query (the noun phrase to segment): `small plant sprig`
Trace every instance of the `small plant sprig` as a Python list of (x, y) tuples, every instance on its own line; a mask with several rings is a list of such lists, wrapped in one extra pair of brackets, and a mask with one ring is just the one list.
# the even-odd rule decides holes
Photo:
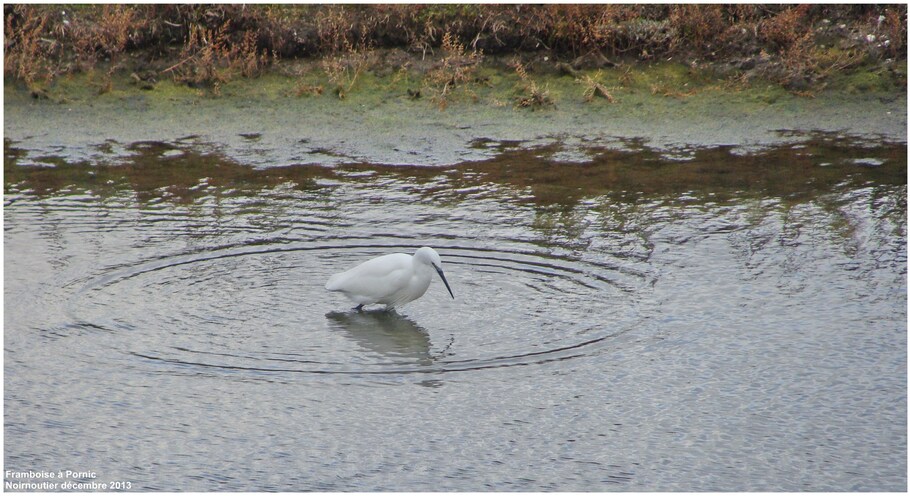
[(524, 65), (517, 60), (513, 65), (518, 76), (523, 85), (523, 93), (517, 97), (515, 102), (518, 107), (523, 108), (541, 108), (555, 104), (549, 93), (549, 88), (547, 84), (541, 89), (534, 80), (529, 75)]
[(335, 85), (334, 94), (340, 99), (344, 99), (352, 91), (357, 80), (368, 66), (373, 54), (372, 48), (358, 48), (345, 38), (342, 42), (344, 47), (342, 53), (322, 60), (321, 65), (331, 84)]
[(474, 49), (468, 52), (465, 45), (458, 40), (456, 36), (447, 31), (442, 38), (441, 49), (445, 55), (440, 63), (433, 69), (428, 72), (425, 79), (434, 94), (431, 99), (442, 111), (447, 108), (452, 92), (457, 88), (463, 88), (466, 93), (476, 100), (477, 96), (470, 88), (470, 84), (476, 81), (476, 70), (483, 57), (482, 51)]
[(600, 97), (604, 98), (610, 103), (615, 103), (615, 99), (609, 90), (601, 83), (599, 81), (602, 77), (602, 71), (598, 70), (596, 74), (593, 77), (587, 74), (580, 78), (577, 78), (575, 81), (581, 84), (585, 87), (583, 94), (585, 102), (591, 102), (596, 97)]

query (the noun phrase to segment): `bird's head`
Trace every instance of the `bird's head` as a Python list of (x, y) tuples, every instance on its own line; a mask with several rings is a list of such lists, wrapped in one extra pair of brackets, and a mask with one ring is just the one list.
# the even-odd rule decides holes
[(436, 271), (445, 285), (452, 298), (454, 299), (454, 295), (445, 277), (442, 267), (441, 259), (438, 253), (433, 249), (429, 247), (421, 247), (415, 252), (414, 257), (416, 262), (432, 266)]

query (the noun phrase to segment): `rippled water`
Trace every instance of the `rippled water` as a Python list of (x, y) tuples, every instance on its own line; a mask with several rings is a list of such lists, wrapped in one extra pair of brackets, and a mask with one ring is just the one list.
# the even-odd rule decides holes
[[(359, 164), (255, 169), (183, 143), (116, 144), (130, 152), (115, 164), (75, 163), (44, 156), (54, 168), (19, 164), (28, 153), (5, 142), (5, 460), (8, 471), (94, 471), (98, 481), (129, 481), (133, 490), (373, 491), (468, 490), (865, 490), (904, 491), (907, 486), (906, 146), (849, 142), (823, 135), (805, 143), (743, 155), (726, 149), (689, 150), (672, 156), (629, 143), (625, 151), (591, 148), (582, 161), (564, 162), (558, 146), (527, 148), (518, 143), (477, 143), (500, 151), (493, 159), (437, 169)], [(425, 296), (396, 312), (351, 310), (352, 303), (322, 288), (328, 276), (378, 254), (411, 251), (424, 244), (440, 251), (456, 300), (436, 279)]]

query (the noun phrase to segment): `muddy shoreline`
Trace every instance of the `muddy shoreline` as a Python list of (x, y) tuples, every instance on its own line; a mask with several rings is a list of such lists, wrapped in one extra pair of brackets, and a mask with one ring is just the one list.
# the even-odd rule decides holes
[[(744, 151), (802, 140), (820, 133), (875, 142), (907, 143), (907, 93), (827, 91), (810, 98), (760, 88), (732, 91), (707, 87), (681, 99), (632, 90), (622, 92), (615, 102), (581, 100), (569, 78), (538, 78), (559, 98), (554, 105), (534, 110), (490, 103), (509, 96), (510, 87), (491, 89), (476, 101), (461, 100), (442, 111), (426, 99), (413, 99), (403, 92), (388, 91), (381, 80), (368, 81), (342, 101), (331, 95), (300, 97), (288, 93), (287, 78), (276, 76), (231, 82), (217, 97), (164, 81), (152, 92), (127, 84), (99, 96), (82, 82), (73, 81), (62, 99), (34, 99), (24, 87), (6, 83), (4, 138), (27, 155), (19, 164), (48, 165), (57, 160), (111, 163), (128, 154), (129, 143), (152, 141), (214, 149), (239, 162), (256, 167), (367, 162), (385, 164), (439, 166), (490, 158), (506, 145), (531, 147), (558, 144), (561, 148), (554, 161), (584, 162), (589, 148), (648, 147), (683, 160), (696, 148), (724, 146)], [(370, 84), (383, 91), (369, 91)]]

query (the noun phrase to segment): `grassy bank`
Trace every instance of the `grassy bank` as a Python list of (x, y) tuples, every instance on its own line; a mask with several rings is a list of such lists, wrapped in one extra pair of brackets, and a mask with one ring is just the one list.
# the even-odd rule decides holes
[[(488, 102), (534, 108), (549, 107), (564, 95), (613, 103), (630, 89), (682, 99), (708, 86), (736, 90), (769, 84), (805, 97), (826, 89), (905, 91), (907, 5), (519, 5), (376, 5), (372, 6), (108, 5), (75, 6), (5, 5), (5, 78), (23, 85), (35, 98), (54, 97), (75, 80), (99, 95), (120, 89), (161, 90), (176, 84), (216, 97), (237, 80), (279, 76), (285, 91), (299, 97), (327, 95), (343, 99), (372, 82), (381, 81), (383, 89), (415, 99), (425, 98), (441, 108), (461, 99), (476, 100), (487, 94)], [(505, 83), (509, 91), (490, 96), (489, 88)]]

